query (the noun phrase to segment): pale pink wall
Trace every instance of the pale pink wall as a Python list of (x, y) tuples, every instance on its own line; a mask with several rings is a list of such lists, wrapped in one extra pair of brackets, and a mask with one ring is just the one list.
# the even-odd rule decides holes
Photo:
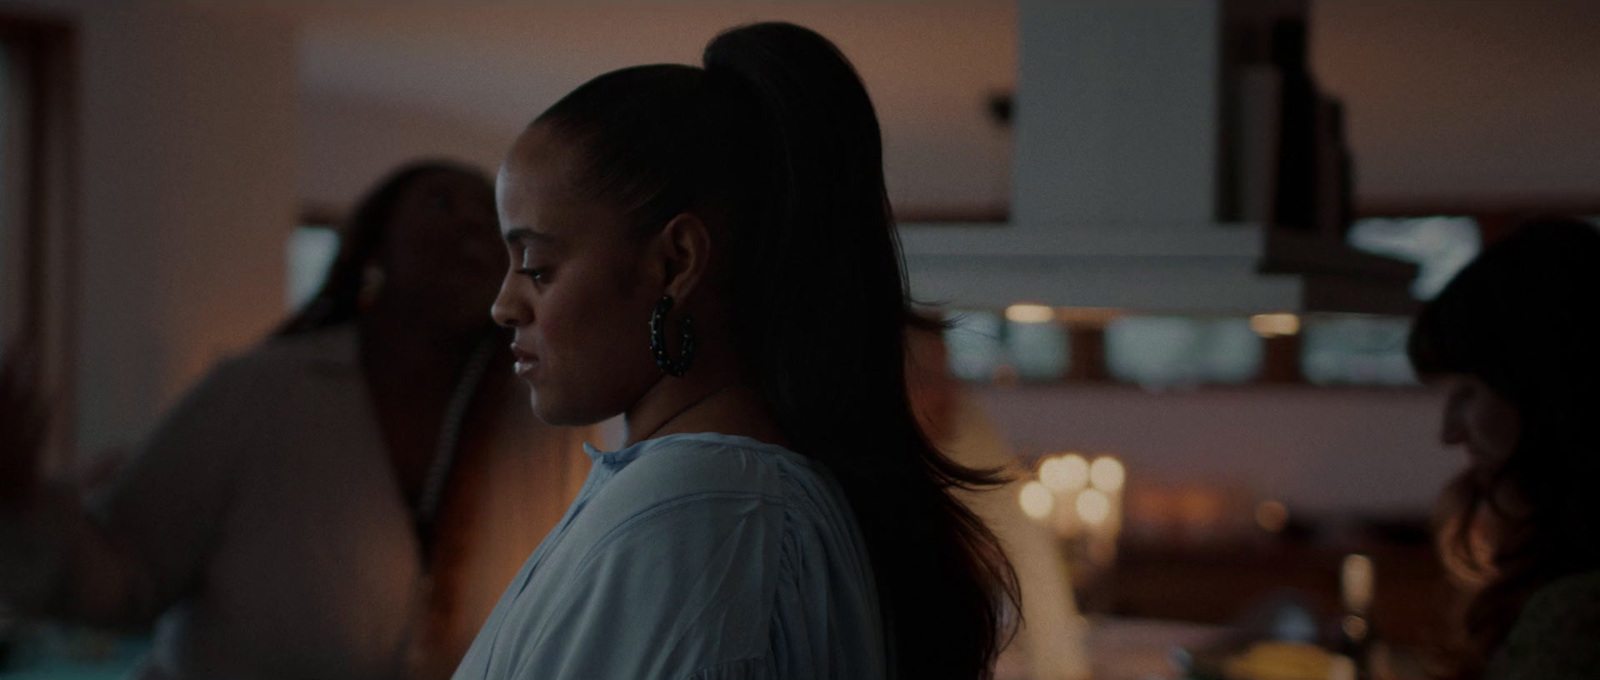
[(300, 166), (300, 196), (307, 205), (321, 209), (345, 210), (379, 179), (403, 163), (420, 158), (448, 158), (478, 166), (493, 175), (517, 131), (516, 127), (496, 127), (416, 105), (406, 105), (373, 98), (325, 92), (304, 92), (300, 104), (302, 139)]
[(1004, 205), (1009, 194), (1009, 142), (1005, 132), (989, 121), (985, 101), (990, 92), (1009, 90), (1015, 79), (1015, 8), (1012, 2), (969, 0), (915, 3), (846, 1), (681, 1), (669, 2), (423, 2), (401, 3), (311, 2), (281, 8), (302, 23), (301, 72), (306, 140), (302, 165), (307, 200), (344, 206), (389, 163), (424, 152), (442, 152), (496, 165), (507, 142), (538, 113), (584, 81), (607, 70), (643, 63), (696, 63), (706, 42), (720, 30), (747, 22), (780, 19), (812, 26), (837, 42), (858, 67), (874, 99), (884, 130), (886, 177), (895, 203), (934, 210)]
[[(908, 204), (983, 204), (1006, 200), (1010, 157), (1007, 139), (984, 119), (982, 96), (1015, 83), (1015, 2), (931, 2), (366, 3), (314, 2), (272, 6), (303, 24), (302, 81), (309, 99), (367, 100), (357, 108), (308, 103), (307, 135), (329, 140), (367, 119), (395, 127), (394, 147), (408, 149), (425, 126), (444, 149), (491, 164), (499, 159), (486, 140), (511, 137), (536, 112), (584, 79), (608, 68), (653, 61), (692, 61), (706, 38), (719, 28), (754, 19), (787, 18), (812, 25), (834, 38), (856, 60), (879, 106), (885, 127), (887, 169), (893, 194)], [(1367, 201), (1595, 196), (1600, 193), (1600, 137), (1590, 133), (1600, 106), (1600, 40), (1600, 3), (1592, 0), (1314, 0), (1311, 4), (1311, 64), (1323, 86), (1346, 102), (1359, 197)], [(322, 181), (331, 168), (377, 166), (393, 157), (380, 146), (307, 145), (306, 197), (339, 204), (353, 199), (352, 180)], [(370, 106), (388, 109), (381, 119), (357, 114)], [(355, 134), (375, 139), (387, 129), (376, 125)]]
[(295, 28), (291, 23), (182, 3), (60, 3), (79, 22), (81, 51), (80, 274), (79, 446), (88, 453), (138, 440), (169, 404), (217, 359), (249, 346), (284, 313), (285, 244), (297, 210), (298, 132)]
[(1312, 4), (1312, 62), (1321, 84), (1347, 104), (1349, 137), (1356, 161), (1356, 194), (1364, 200), (1391, 202), (1464, 199), (1478, 202), (1546, 196), (1600, 198), (1600, 136), (1593, 133), (1600, 117), (1600, 3), (1592, 0), (1315, 0)]

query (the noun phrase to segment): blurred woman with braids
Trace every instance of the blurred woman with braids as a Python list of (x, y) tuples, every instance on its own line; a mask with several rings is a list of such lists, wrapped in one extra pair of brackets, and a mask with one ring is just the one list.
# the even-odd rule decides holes
[(496, 192), (511, 263), (493, 310), (497, 321), (516, 332), (517, 372), (532, 385), (534, 412), (549, 423), (582, 425), (624, 415), (628, 445), (615, 452), (590, 451), (596, 465), (565, 519), (528, 560), (468, 653), (456, 677), (593, 680), (651, 678), (977, 678), (987, 676), (1000, 644), (1003, 607), (1016, 599), (1015, 581), (992, 533), (949, 492), (995, 483), (994, 476), (960, 466), (938, 452), (918, 425), (907, 394), (905, 330), (911, 317), (894, 226), (886, 198), (878, 123), (863, 83), (832, 42), (798, 25), (767, 23), (727, 31), (707, 45), (702, 66), (658, 65), (622, 69), (592, 79), (546, 110), (519, 136), (502, 167)]
[(431, 161), (399, 169), (362, 201), (341, 236), (339, 251), (322, 290), (264, 343), (214, 370), (182, 400), (104, 494), (85, 506), (75, 489), (41, 481), (31, 472), (38, 455), (35, 400), (12, 365), (0, 393), (0, 470), (29, 470), (0, 489), (0, 604), (27, 614), (139, 630), (156, 623), (156, 645), (140, 675), (145, 678), (438, 678), (452, 671), (522, 559), (555, 524), (587, 469), (576, 431), (545, 427), (527, 414), (525, 390), (510, 376), (509, 334), (495, 327), (486, 312), (495, 295), (499, 249), (491, 185), (480, 171)]
[(1409, 342), (1409, 355), (1419, 374), (1448, 393), (1441, 436), (1445, 443), (1466, 449), (1470, 465), (1448, 487), (1441, 505), (1441, 553), (1468, 594), (1444, 677), (1499, 680), (1558, 680), (1600, 677), (1600, 426), (1600, 323), (1600, 232), (1581, 220), (1549, 219), (1530, 222), (1471, 262), (1417, 317)]

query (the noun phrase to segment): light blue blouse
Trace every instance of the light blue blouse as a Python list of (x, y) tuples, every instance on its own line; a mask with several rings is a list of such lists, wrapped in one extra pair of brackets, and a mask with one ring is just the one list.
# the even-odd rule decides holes
[(699, 433), (664, 436), (611, 453), (585, 447), (596, 464), (565, 517), (528, 559), (503, 596), (455, 673), (456, 680), (497, 679), (717, 679), (884, 678), (888, 674), (882, 620), (867, 550), (841, 488), (820, 464), (786, 449), (739, 436)]

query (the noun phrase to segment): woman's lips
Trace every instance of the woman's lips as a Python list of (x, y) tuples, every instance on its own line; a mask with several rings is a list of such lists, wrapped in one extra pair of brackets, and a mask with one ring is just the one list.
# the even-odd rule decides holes
[(531, 370), (538, 364), (538, 359), (536, 355), (529, 351), (513, 343), (511, 350), (516, 360), (514, 367), (515, 373), (526, 378)]

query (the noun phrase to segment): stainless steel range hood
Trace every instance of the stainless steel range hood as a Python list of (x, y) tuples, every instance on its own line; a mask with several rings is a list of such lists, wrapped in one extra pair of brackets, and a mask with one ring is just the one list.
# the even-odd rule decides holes
[(1237, 76), (1224, 66), (1224, 22), (1228, 10), (1289, 7), (1284, 3), (1197, 2), (1193, 0), (1024, 0), (1018, 5), (1019, 69), (1015, 108), (1012, 201), (1008, 224), (907, 224), (901, 230), (914, 294), (919, 300), (967, 307), (1000, 308), (1017, 302), (1201, 314), (1228, 314), (1289, 311), (1409, 312), (1416, 266), (1349, 250), (1336, 230), (1288, 230), (1260, 222), (1219, 221), (1226, 155), (1238, 148), (1223, 142), (1226, 79)]

